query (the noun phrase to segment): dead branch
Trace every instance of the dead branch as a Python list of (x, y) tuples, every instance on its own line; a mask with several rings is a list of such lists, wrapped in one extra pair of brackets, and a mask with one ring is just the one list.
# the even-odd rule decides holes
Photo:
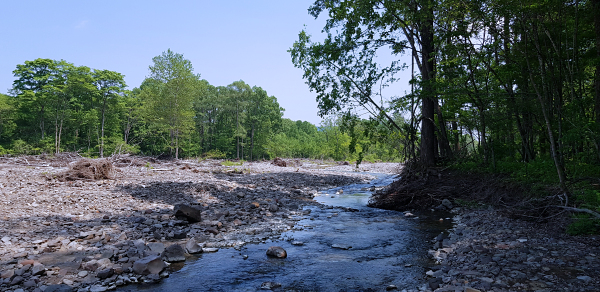
[(578, 208), (565, 206), (555, 205), (550, 206), (552, 207), (561, 208), (567, 210), (575, 212), (586, 213), (593, 215), (595, 217), (600, 218), (600, 214), (591, 210), (582, 208)]

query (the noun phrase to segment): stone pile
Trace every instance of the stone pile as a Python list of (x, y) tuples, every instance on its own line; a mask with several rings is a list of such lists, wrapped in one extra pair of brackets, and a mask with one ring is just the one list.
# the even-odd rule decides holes
[(600, 291), (600, 236), (587, 236), (575, 237), (566, 235), (563, 230), (558, 230), (552, 226), (517, 220), (504, 217), (501, 211), (492, 210), (462, 211), (456, 218), (457, 224), (449, 234), (441, 234), (434, 239), (434, 249), (429, 252), (439, 265), (434, 266), (427, 272), (428, 284), (423, 290), (444, 291), (487, 291), (536, 291), (540, 292), (563, 291)]

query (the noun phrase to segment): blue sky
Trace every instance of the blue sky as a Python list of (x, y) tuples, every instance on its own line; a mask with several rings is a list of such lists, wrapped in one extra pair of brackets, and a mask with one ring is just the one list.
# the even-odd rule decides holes
[(276, 96), (281, 106), (285, 108), (284, 117), (294, 120), (305, 120), (315, 124), (320, 122), (315, 96), (304, 83), (301, 70), (294, 67), (287, 51), (296, 39), (299, 31), (306, 27), (310, 34), (318, 38), (325, 22), (323, 18), (315, 19), (306, 12), (313, 0), (190, 1), (40, 1), (15, 0), (0, 2), (0, 92), (7, 93), (15, 79), (12, 72), (18, 64), (39, 58), (46, 58), (60, 60), (97, 69), (107, 69), (124, 74), (129, 88), (138, 87), (147, 75), (153, 58), (168, 49), (181, 54), (192, 62), (196, 73), (213, 85), (227, 85), (240, 79), (252, 86), (260, 86), (270, 94)]

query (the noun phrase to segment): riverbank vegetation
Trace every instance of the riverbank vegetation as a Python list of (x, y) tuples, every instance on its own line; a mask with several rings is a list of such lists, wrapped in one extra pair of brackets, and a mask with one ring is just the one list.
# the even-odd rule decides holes
[[(592, 232), (598, 232), (600, 209), (600, 74), (600, 1), (541, 1), (523, 2), (490, 0), (482, 1), (340, 1), (316, 0), (308, 10), (313, 17), (327, 17), (324, 40), (316, 41), (303, 30), (289, 51), (294, 65), (303, 70), (306, 83), (317, 93), (321, 115), (343, 112), (353, 117), (368, 111), (375, 120), (400, 133), (408, 161), (403, 180), (409, 177), (426, 182), (433, 177), (432, 171), (444, 177), (443, 170), (455, 169), (468, 173), (499, 175), (512, 183), (526, 186), (527, 190), (514, 195), (522, 202), (538, 202), (528, 206), (534, 219), (543, 219), (565, 211), (574, 212), (587, 219), (577, 219)], [(390, 93), (380, 89), (395, 83), (399, 71), (413, 67), (412, 88), (408, 94)], [(398, 125), (393, 118), (396, 114), (407, 117), (407, 122)], [(411, 56), (411, 64), (404, 64), (398, 61), (402, 55)], [(430, 195), (428, 187), (421, 195)]]

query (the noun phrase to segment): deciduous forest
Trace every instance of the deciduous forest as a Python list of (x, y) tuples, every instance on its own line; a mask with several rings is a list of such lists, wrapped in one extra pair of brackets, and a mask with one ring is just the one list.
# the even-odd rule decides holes
[(102, 157), (127, 153), (178, 158), (201, 157), (251, 160), (270, 159), (276, 157), (357, 160), (359, 156), (374, 160), (398, 160), (400, 145), (383, 130), (380, 143), (372, 143), (365, 135), (351, 136), (347, 125), (351, 124), (359, 130), (371, 124), (366, 120), (348, 122), (340, 115), (329, 116), (319, 126), (303, 121), (294, 121), (283, 118), (284, 109), (280, 107), (275, 96), (271, 96), (260, 86), (251, 86), (240, 80), (225, 86), (212, 85), (195, 73), (192, 64), (180, 54), (168, 50), (152, 60), (147, 77), (139, 87), (128, 90), (122, 74), (107, 70), (98, 70), (69, 63), (63, 60), (38, 59), (17, 65), (14, 71), (15, 80), (12, 92), (0, 95), (0, 154), (54, 154), (66, 151), (92, 157)]
[[(532, 193), (547, 194), (547, 185), (559, 188), (552, 195), (559, 194), (565, 209), (572, 202), (593, 210), (600, 208), (600, 63), (600, 5), (599, 1), (391, 1), (342, 1), (316, 0), (308, 10), (313, 16), (326, 18), (324, 41), (316, 41), (305, 31), (300, 32), (298, 39), (289, 51), (295, 66), (303, 70), (306, 83), (316, 92), (321, 114), (340, 113), (355, 117), (367, 112), (375, 119), (398, 133), (406, 157), (416, 173), (426, 173), (425, 169), (440, 165), (471, 171), (509, 174), (515, 180), (538, 186)], [(397, 72), (413, 69), (412, 89), (409, 94), (385, 94), (381, 89), (395, 82)], [(393, 117), (399, 113), (406, 117), (406, 122), (398, 124)], [(399, 62), (399, 56), (412, 56), (409, 64)], [(584, 220), (592, 230), (596, 227)]]

